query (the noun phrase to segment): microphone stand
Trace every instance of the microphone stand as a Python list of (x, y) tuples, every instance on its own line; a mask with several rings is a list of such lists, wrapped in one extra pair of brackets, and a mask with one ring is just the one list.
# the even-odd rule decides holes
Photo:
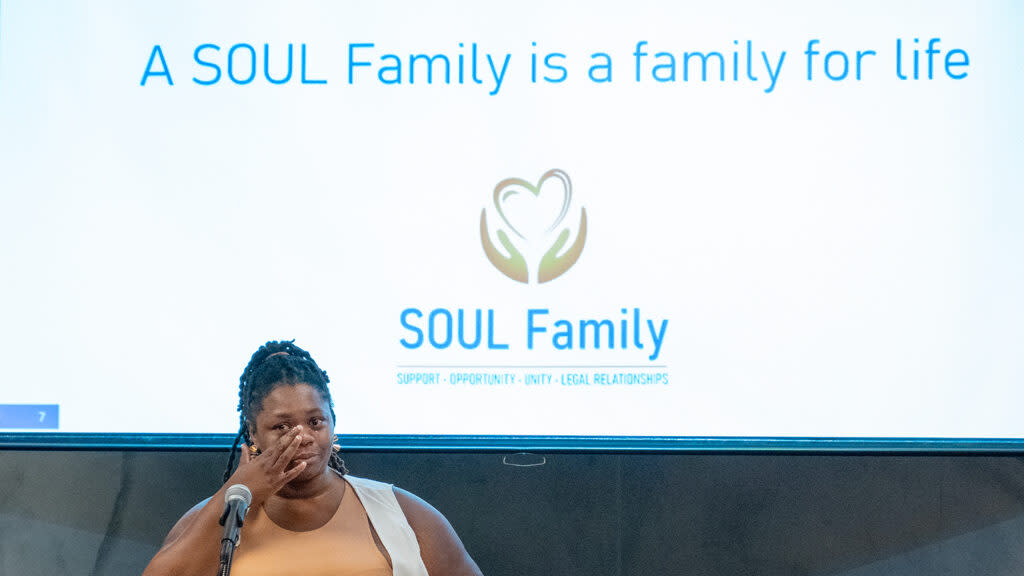
[(226, 539), (222, 544), (218, 576), (229, 576), (231, 570), (231, 566), (235, 545)]
[(233, 500), (229, 502), (220, 518), (219, 523), (225, 527), (222, 539), (218, 576), (228, 576), (230, 573), (233, 554), (238, 543), (240, 534), (240, 530), (244, 521), (245, 508), (239, 505), (239, 501)]

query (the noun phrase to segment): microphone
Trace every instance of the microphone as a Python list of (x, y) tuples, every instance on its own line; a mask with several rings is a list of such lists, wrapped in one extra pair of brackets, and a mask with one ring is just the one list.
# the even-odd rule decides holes
[(235, 484), (228, 487), (225, 496), (225, 508), (218, 522), (224, 527), (221, 544), (220, 568), (219, 575), (226, 576), (230, 573), (230, 567), (234, 551), (240, 540), (240, 532), (247, 509), (252, 500), (252, 493), (244, 484)]

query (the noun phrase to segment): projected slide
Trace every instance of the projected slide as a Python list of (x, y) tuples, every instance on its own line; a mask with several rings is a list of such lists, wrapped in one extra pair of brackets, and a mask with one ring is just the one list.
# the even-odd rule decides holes
[(382, 2), (0, 1), (0, 432), (135, 433), (235, 433), (238, 377), (251, 354), (266, 340), (295, 339), (330, 374), (341, 434), (769, 437), (1024, 438), (1024, 151), (1023, 8), (1016, 1)]

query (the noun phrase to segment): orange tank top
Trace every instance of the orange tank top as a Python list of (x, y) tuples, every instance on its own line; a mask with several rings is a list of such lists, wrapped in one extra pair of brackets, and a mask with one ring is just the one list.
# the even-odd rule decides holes
[(392, 570), (374, 542), (366, 512), (351, 485), (347, 485), (339, 507), (331, 519), (322, 527), (307, 532), (294, 532), (278, 526), (268, 517), (263, 509), (253, 510), (246, 517), (240, 544), (235, 553), (231, 571), (232, 576), (392, 576)]

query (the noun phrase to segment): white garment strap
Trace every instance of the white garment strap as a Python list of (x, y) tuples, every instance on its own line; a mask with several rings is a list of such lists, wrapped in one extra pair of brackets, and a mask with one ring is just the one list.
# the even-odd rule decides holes
[(394, 576), (429, 576), (420, 554), (420, 549), (414, 532), (407, 520), (395, 496), (392, 485), (349, 475), (343, 476), (354, 489), (365, 510), (369, 520), (391, 558)]

